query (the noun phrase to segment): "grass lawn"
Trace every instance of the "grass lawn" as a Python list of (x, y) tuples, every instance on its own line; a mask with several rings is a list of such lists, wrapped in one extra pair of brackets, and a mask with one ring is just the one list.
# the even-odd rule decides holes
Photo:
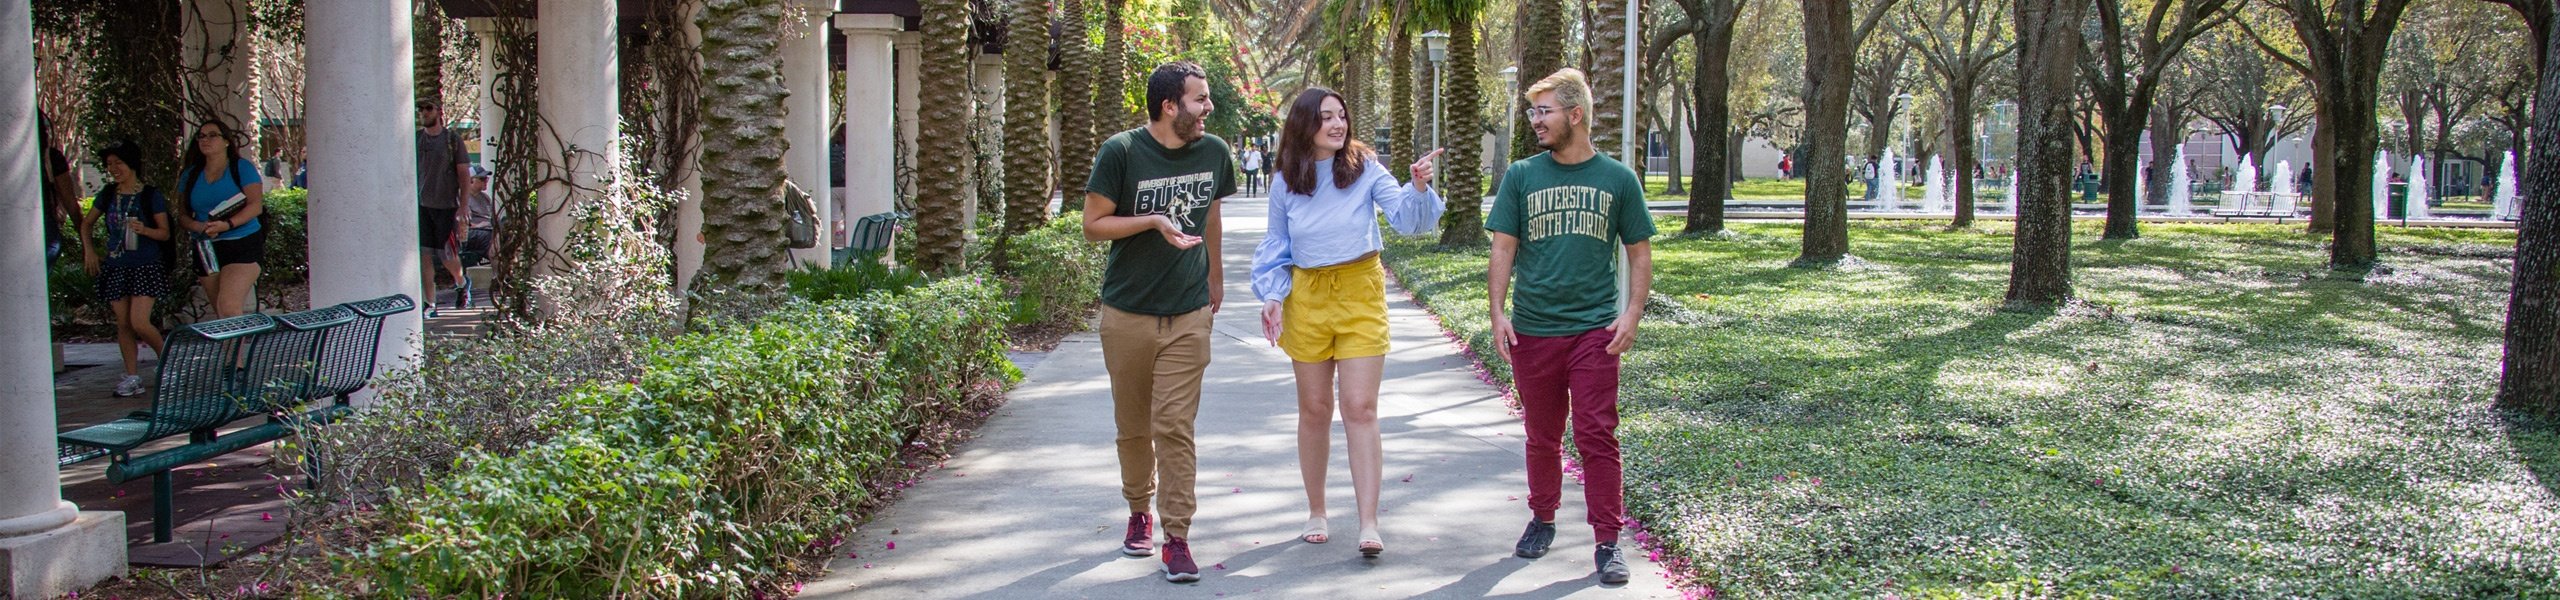
[[(2075, 285), (2086, 302), (2054, 312), (2001, 312), (2011, 240), (2003, 223), (1950, 234), (1941, 224), (1852, 222), (1852, 251), (1865, 260), (1827, 271), (1788, 268), (1800, 240), (1797, 225), (1743, 223), (1730, 237), (1656, 240), (1656, 296), (1622, 378), (1629, 509), (1707, 587), (1739, 597), (2422, 597), (2524, 597), (2560, 595), (2560, 435), (2548, 424), (2518, 422), (2491, 410), (2513, 232), (2380, 229), (2383, 260), (2396, 269), (2361, 282), (2329, 277), (2323, 240), (2280, 226), (2146, 224), (2143, 240), (2099, 242), (2096, 222), (2075, 229)], [(1397, 275), (1507, 382), (1510, 373), (1486, 344), (1483, 249), (1437, 250), (1428, 239), (1396, 239), (1387, 255)]]
[[(1732, 200), (1759, 202), (1802, 202), (1806, 183), (1800, 178), (1783, 181), (1767, 178), (1752, 178), (1735, 184), (1730, 194)], [(1655, 174), (1646, 176), (1649, 200), (1660, 202), (1688, 200), (1686, 189), (1680, 194), (1667, 193), (1668, 175)], [(1986, 188), (1978, 191), (1977, 202), (1987, 204), (1997, 204), (2006, 191)], [(1925, 187), (1916, 184), (1902, 186), (1905, 198), (1915, 202), (1925, 195)], [(1848, 196), (1853, 199), (1863, 198), (1866, 186), (1863, 182), (1852, 180), (1848, 186)], [(1684, 186), (1694, 180), (1684, 179)]]

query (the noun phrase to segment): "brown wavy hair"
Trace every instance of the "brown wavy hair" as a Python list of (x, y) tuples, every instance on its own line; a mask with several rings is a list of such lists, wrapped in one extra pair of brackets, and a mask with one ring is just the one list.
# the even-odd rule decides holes
[[(1330, 98), (1344, 105), (1344, 119), (1349, 122), (1350, 108), (1338, 93), (1324, 87), (1310, 87), (1298, 95), (1291, 105), (1283, 126), (1275, 165), (1279, 174), (1292, 191), (1312, 195), (1316, 179), (1313, 154), (1314, 139), (1324, 124), (1320, 109), (1325, 99)], [(1337, 152), (1332, 169), (1335, 186), (1347, 189), (1360, 178), (1366, 165), (1375, 155), (1374, 150), (1354, 136), (1346, 136), (1346, 146)]]

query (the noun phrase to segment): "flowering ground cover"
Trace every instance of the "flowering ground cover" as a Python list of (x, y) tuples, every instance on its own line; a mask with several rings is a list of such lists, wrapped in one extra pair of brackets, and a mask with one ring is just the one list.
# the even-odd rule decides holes
[[(2081, 301), (2055, 311), (2002, 310), (2011, 239), (2004, 223), (1948, 233), (1940, 224), (1853, 222), (1852, 261), (1833, 269), (1790, 269), (1800, 235), (1795, 223), (1741, 223), (1729, 236), (1657, 239), (1655, 289), (1637, 348), (1627, 357), (1622, 405), (1630, 509), (1695, 586), (1727, 596), (2522, 597), (2560, 594), (2560, 436), (2552, 427), (2492, 410), (2513, 232), (2383, 229), (2380, 248), (2389, 271), (2351, 279), (2328, 272), (2324, 239), (2288, 226), (2147, 225), (2140, 241), (2099, 241), (2094, 222), (2075, 230), (2074, 278)], [(1509, 374), (1487, 345), (1483, 249), (1441, 250), (1426, 240), (1396, 240), (1387, 257), (1400, 280), (1506, 382)]]

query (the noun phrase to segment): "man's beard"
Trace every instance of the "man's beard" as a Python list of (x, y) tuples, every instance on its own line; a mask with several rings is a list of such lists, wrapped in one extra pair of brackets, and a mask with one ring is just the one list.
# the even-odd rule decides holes
[(1186, 143), (1194, 142), (1203, 138), (1205, 134), (1203, 125), (1204, 119), (1201, 115), (1188, 112), (1186, 108), (1178, 111), (1176, 117), (1172, 122), (1174, 130), (1178, 137)]
[(1549, 137), (1554, 139), (1553, 143), (1534, 141), (1538, 138), (1533, 131), (1532, 140), (1540, 149), (1552, 151), (1565, 147), (1571, 146), (1575, 140), (1573, 130), (1569, 128), (1549, 128)]

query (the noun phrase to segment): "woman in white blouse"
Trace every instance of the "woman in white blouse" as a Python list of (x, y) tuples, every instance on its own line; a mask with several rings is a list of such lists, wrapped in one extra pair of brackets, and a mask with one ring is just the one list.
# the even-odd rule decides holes
[(1432, 231), (1446, 206), (1431, 189), (1438, 149), (1409, 166), (1413, 184), (1401, 186), (1368, 146), (1349, 137), (1349, 112), (1337, 92), (1313, 87), (1294, 99), (1282, 128), (1269, 203), (1268, 232), (1257, 249), (1252, 272), (1254, 292), (1263, 303), (1264, 334), (1292, 358), (1299, 404), (1299, 461), (1309, 503), (1310, 519), (1300, 539), (1311, 544), (1329, 542), (1324, 494), (1333, 412), (1338, 404), (1342, 414), (1360, 523), (1360, 552), (1372, 558), (1385, 550), (1376, 519), (1382, 466), (1377, 404), (1388, 338), (1383, 273), (1377, 257), (1384, 244), (1375, 219), (1382, 210), (1397, 231), (1410, 235)]

